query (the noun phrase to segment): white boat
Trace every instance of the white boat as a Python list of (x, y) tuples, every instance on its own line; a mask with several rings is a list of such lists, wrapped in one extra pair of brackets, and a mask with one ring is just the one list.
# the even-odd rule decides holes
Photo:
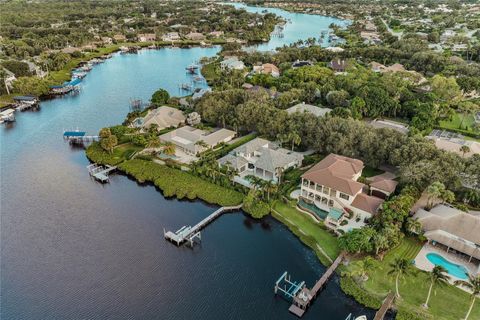
[(364, 315), (357, 317), (354, 318), (352, 314), (350, 313), (345, 320), (368, 320), (366, 316)]

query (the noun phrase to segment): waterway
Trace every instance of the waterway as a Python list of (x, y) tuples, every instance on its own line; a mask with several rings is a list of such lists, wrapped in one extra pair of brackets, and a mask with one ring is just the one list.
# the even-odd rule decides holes
[[(83, 81), (81, 94), (42, 102), (40, 111), (17, 113), (16, 124), (0, 127), (1, 281), (1, 319), (295, 319), (288, 312), (289, 303), (273, 295), (274, 281), (287, 269), (296, 280), (305, 280), (310, 287), (325, 270), (313, 253), (282, 225), (271, 218), (255, 221), (238, 212), (222, 216), (203, 232), (201, 245), (192, 249), (175, 247), (163, 239), (163, 227), (169, 229), (195, 223), (216, 209), (200, 201), (191, 202), (165, 198), (153, 186), (141, 185), (122, 175), (112, 175), (110, 184), (102, 185), (91, 180), (86, 169), (88, 162), (82, 148), (73, 148), (60, 137), (64, 129), (78, 128), (95, 134), (100, 128), (122, 122), (129, 109), (129, 102), (133, 97), (147, 100), (155, 89), (162, 87), (174, 95), (179, 94), (178, 85), (188, 80), (184, 67), (202, 57), (215, 55), (220, 48), (142, 50), (138, 55), (118, 55), (94, 68)], [(344, 319), (348, 313), (373, 315), (372, 310), (366, 310), (342, 293), (335, 276), (307, 313), (305, 319)]]

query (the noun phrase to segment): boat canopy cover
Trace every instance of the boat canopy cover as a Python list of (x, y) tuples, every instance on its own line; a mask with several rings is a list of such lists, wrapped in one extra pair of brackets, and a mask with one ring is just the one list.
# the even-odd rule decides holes
[(66, 137), (81, 137), (85, 136), (86, 132), (78, 131), (65, 131), (63, 135)]
[(76, 78), (72, 80), (71, 81), (64, 84), (64, 86), (75, 86), (81, 83), (81, 79), (77, 78)]
[(15, 96), (13, 99), (16, 101), (32, 101), (36, 100), (36, 97), (31, 95), (27, 95), (23, 96)]

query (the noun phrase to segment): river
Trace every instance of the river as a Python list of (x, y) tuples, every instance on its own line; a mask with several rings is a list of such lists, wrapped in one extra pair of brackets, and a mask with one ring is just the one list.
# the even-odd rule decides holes
[[(175, 96), (179, 94), (178, 84), (186, 81), (185, 66), (205, 56), (214, 56), (220, 48), (208, 48), (144, 50), (136, 55), (116, 55), (93, 69), (83, 81), (81, 94), (42, 102), (40, 110), (17, 113), (17, 123), (0, 127), (1, 167), (1, 319), (295, 319), (287, 312), (290, 303), (273, 295), (273, 283), (287, 269), (297, 281), (305, 280), (310, 287), (325, 270), (313, 253), (282, 225), (271, 218), (255, 221), (240, 212), (225, 215), (207, 227), (202, 234), (203, 243), (193, 249), (175, 247), (163, 239), (163, 228), (171, 229), (187, 224), (194, 224), (216, 209), (200, 201), (181, 201), (166, 198), (151, 185), (140, 185), (123, 175), (112, 175), (110, 184), (102, 185), (91, 180), (86, 169), (88, 162), (82, 149), (72, 147), (61, 138), (63, 129), (79, 128), (95, 134), (100, 128), (122, 122), (129, 109), (129, 101), (133, 98), (148, 99), (153, 91), (162, 86)], [(338, 277), (334, 277), (306, 314), (305, 319), (343, 320), (349, 313), (373, 315), (372, 310), (366, 310), (342, 293), (338, 284)], [(304, 17), (298, 14), (291, 25), (295, 26)], [(317, 16), (320, 25), (324, 18)]]

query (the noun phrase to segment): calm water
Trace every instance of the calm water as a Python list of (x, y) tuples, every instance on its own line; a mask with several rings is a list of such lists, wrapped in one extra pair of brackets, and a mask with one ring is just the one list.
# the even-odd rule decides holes
[[(64, 128), (80, 128), (94, 134), (102, 127), (119, 123), (125, 118), (130, 98), (148, 99), (155, 88), (164, 87), (172, 94), (178, 94), (178, 84), (188, 80), (183, 68), (201, 57), (216, 55), (218, 48), (144, 50), (137, 55), (118, 55), (93, 69), (84, 80), (81, 95), (42, 102), (40, 111), (17, 113), (17, 122), (12, 126), (0, 126), (1, 165), (1, 319), (295, 319), (288, 312), (289, 303), (273, 296), (274, 281), (287, 269), (296, 280), (305, 280), (310, 287), (324, 270), (312, 252), (302, 245), (285, 227), (273, 220), (253, 221), (239, 212), (225, 215), (209, 226), (202, 234), (203, 244), (193, 249), (177, 248), (163, 239), (163, 230), (195, 223), (216, 209), (199, 201), (191, 202), (166, 199), (153, 186), (141, 186), (124, 176), (113, 174), (110, 185), (102, 185), (90, 180), (86, 168), (88, 162), (82, 149), (72, 148), (60, 138)], [(334, 278), (307, 313), (305, 319), (344, 319), (348, 313), (373, 315), (340, 292), (338, 278)]]
[[(318, 42), (322, 31), (329, 32), (329, 26), (333, 23), (340, 26), (347, 26), (351, 21), (331, 17), (305, 14), (288, 12), (284, 10), (276, 8), (270, 8), (247, 6), (240, 3), (232, 3), (237, 8), (242, 8), (248, 11), (248, 12), (261, 13), (265, 10), (270, 13), (273, 13), (286, 19), (291, 21), (291, 23), (287, 23), (283, 31), (284, 38), (272, 37), (268, 43), (258, 45), (254, 48), (261, 51), (268, 51), (273, 50), (286, 44), (290, 44), (300, 40), (305, 40), (309, 38), (315, 38)], [(325, 37), (320, 44), (323, 46), (328, 46), (327, 37)]]

